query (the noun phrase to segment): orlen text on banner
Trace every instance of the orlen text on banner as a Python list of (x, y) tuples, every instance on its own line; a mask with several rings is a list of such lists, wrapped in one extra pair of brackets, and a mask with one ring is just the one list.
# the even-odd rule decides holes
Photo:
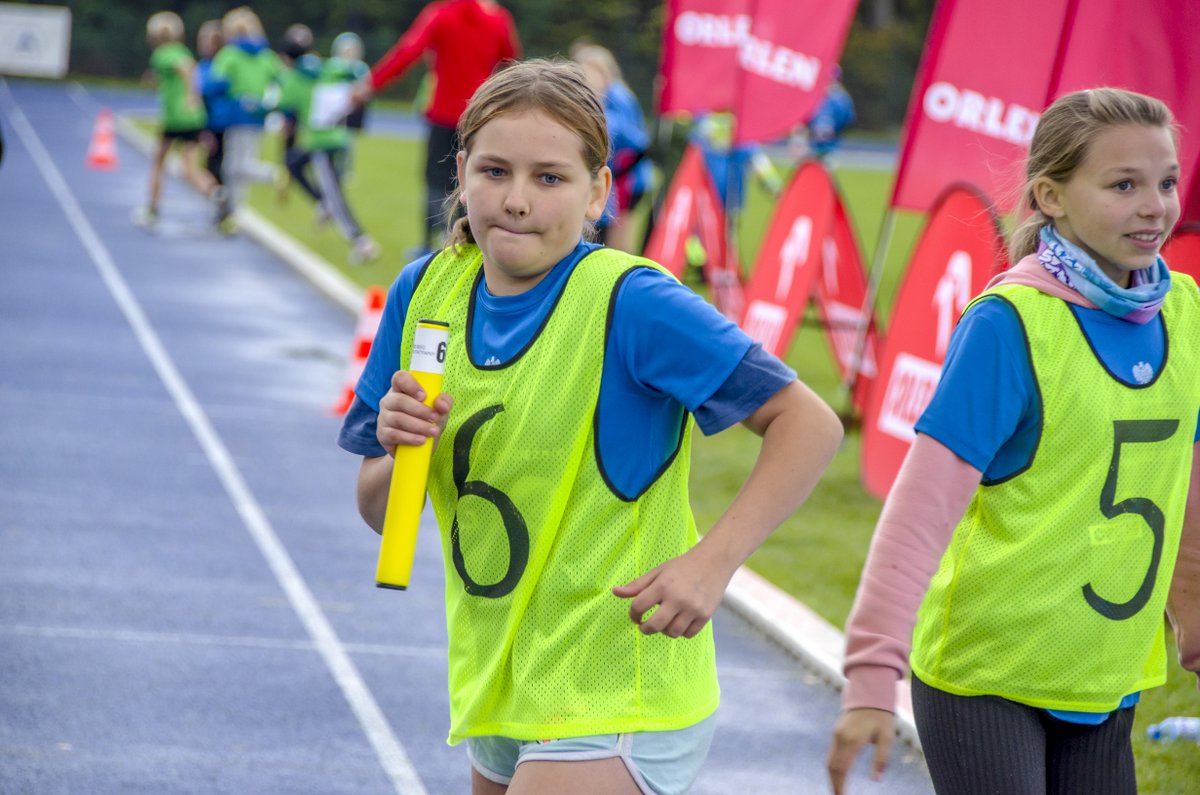
[(778, 139), (807, 120), (823, 96), (844, 46), (858, 0), (823, 0), (819, 2), (791, 0), (757, 0), (752, 7), (752, 25), (738, 52), (739, 84), (735, 96), (734, 109), (737, 120), (735, 134), (737, 142), (758, 142)]
[(729, 111), (734, 108), (737, 77), (738, 50), (751, 31), (751, 12), (756, 0), (667, 0), (665, 10), (658, 109), (661, 114), (684, 112), (695, 113)]
[(1063, 94), (1090, 87), (1113, 86), (1149, 94), (1166, 102), (1181, 123), (1183, 220), (1200, 220), (1200, 191), (1192, 187), (1200, 175), (1200, 93), (1195, 90), (1195, 76), (1200, 73), (1200, 49), (1195, 46), (1195, 35), (1200, 29), (1200, 4), (1189, 0), (1146, 0), (1135, 5), (1107, 0), (1010, 0), (1004, 3), (941, 0), (936, 8), (908, 110), (891, 206), (925, 212), (945, 187), (960, 179), (982, 187), (1005, 213), (1013, 208), (1023, 180), (1023, 166), (1041, 110)]
[(923, 212), (928, 211), (948, 185), (961, 180), (980, 186), (1004, 208), (1020, 187), (1023, 161), (1048, 93), (1069, 0), (1011, 0), (1001, 3), (942, 0), (936, 7), (907, 113), (891, 206)]

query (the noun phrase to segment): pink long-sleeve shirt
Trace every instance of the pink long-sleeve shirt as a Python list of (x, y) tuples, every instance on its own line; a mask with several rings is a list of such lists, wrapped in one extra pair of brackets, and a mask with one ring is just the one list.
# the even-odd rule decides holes
[[(846, 651), (843, 668), (847, 681), (842, 697), (843, 709), (872, 708), (894, 712), (896, 683), (908, 673), (912, 634), (918, 607), (983, 474), (932, 437), (919, 433), (903, 464), (878, 521), (854, 603), (846, 626)], [(1190, 484), (1179, 551), (1168, 599), (1167, 613), (1174, 628), (1181, 666), (1200, 675), (1200, 443), (1194, 449)], [(1032, 255), (993, 279), (989, 287), (1001, 284), (1023, 284), (1088, 309), (1095, 306), (1050, 275)]]

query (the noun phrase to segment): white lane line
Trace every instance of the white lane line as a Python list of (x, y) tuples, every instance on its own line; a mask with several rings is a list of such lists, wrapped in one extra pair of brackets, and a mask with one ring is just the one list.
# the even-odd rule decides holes
[(66, 86), (66, 92), (69, 98), (82, 110), (88, 113), (96, 113), (102, 106), (76, 81), (70, 81)]
[(6, 83), (1, 82), (10, 107), (8, 117), (86, 250), (153, 366), (192, 431), (246, 527), (309, 634), (367, 736), (398, 795), (426, 795), (426, 791), (408, 757), (355, 666), (239, 472), (231, 456), (175, 366), (107, 250), (83, 212), (39, 137), (16, 103)]
[[(251, 636), (161, 632), (115, 628), (99, 628), (12, 624), (0, 626), (0, 635), (8, 635), (38, 638), (180, 645), (219, 646), (259, 649), (316, 651), (316, 647), (311, 641)], [(440, 660), (446, 660), (446, 648), (437, 646), (413, 646), (386, 644), (343, 643), (343, 648), (352, 653)]]

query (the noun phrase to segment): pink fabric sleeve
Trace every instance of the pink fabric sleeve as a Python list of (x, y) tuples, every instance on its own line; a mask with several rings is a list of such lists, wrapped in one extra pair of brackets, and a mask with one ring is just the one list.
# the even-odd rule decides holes
[(1200, 442), (1194, 446), (1192, 470), (1181, 542), (1168, 600), (1168, 615), (1175, 632), (1180, 665), (1187, 670), (1197, 674), (1200, 688)]
[(846, 629), (846, 650), (843, 671), (848, 680), (842, 696), (843, 709), (872, 708), (895, 712), (895, 685), (908, 672), (912, 633), (918, 608), (956, 528), (981, 480), (983, 474), (933, 438), (919, 433), (904, 461), (878, 521)]

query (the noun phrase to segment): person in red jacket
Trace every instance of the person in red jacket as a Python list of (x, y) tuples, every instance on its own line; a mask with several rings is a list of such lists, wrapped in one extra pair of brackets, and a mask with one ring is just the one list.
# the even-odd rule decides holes
[[(514, 23), (510, 13), (492, 0), (438, 0), (427, 5), (397, 42), (371, 69), (369, 92), (377, 91), (406, 72), (414, 63), (426, 56), (433, 74), (433, 92), (425, 113), (429, 125), (425, 171), (426, 207), (423, 216), (426, 249), (431, 250), (440, 243), (442, 208), (445, 199), (454, 189), (455, 128), (472, 94), (503, 62), (520, 57), (520, 47)], [(365, 90), (358, 99), (365, 100), (369, 94)]]

